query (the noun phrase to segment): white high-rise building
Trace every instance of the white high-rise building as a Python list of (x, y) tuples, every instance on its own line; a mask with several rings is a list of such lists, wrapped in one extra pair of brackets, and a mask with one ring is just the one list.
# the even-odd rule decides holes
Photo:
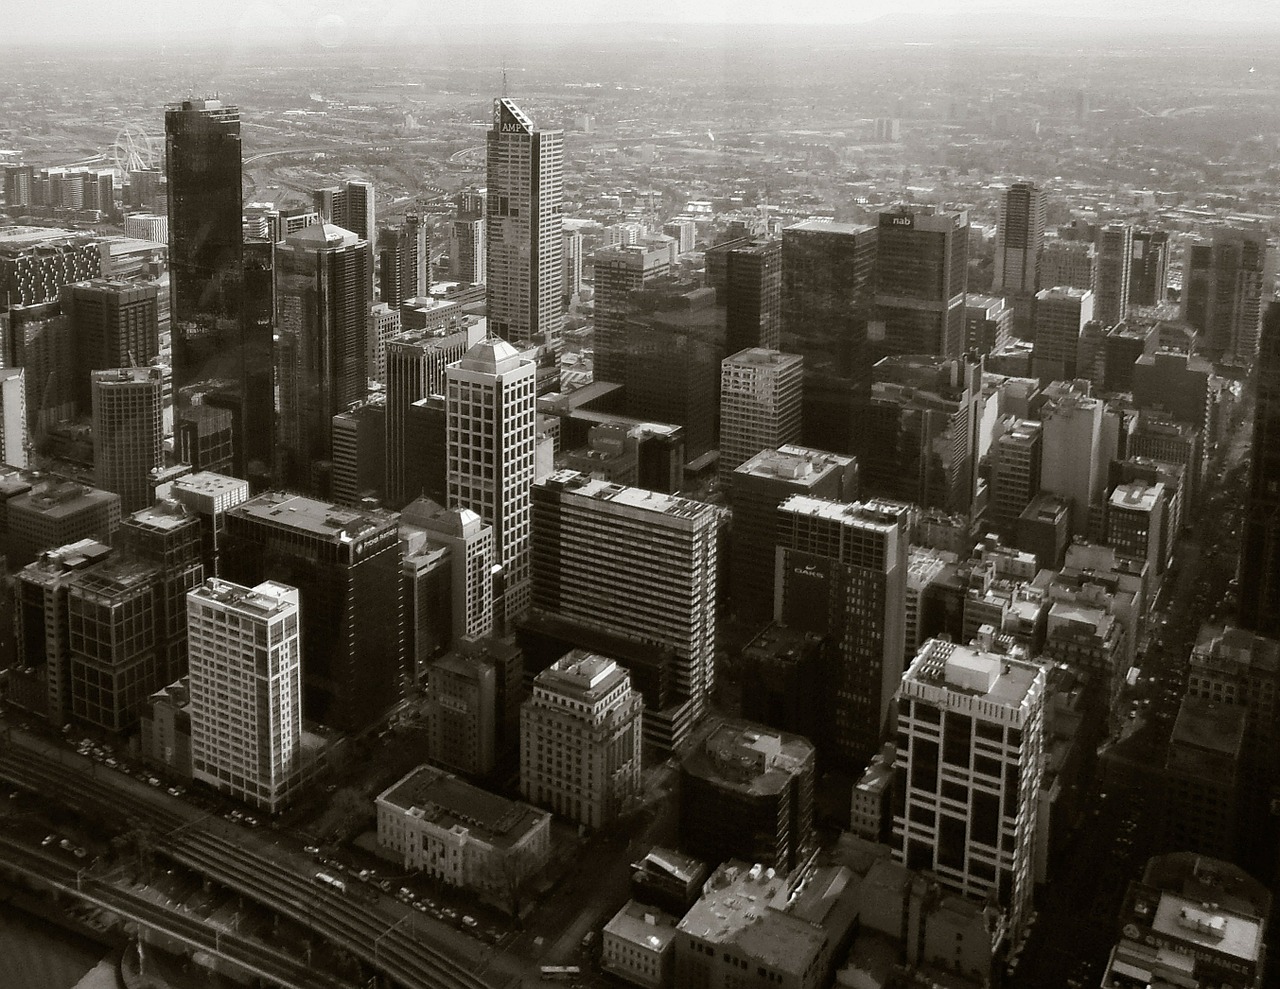
[(486, 273), (488, 320), (493, 333), (519, 346), (553, 342), (560, 334), (563, 311), (562, 300), (563, 268), (562, 209), (564, 156), (563, 130), (541, 131), (510, 99), (494, 100), (492, 126), (487, 138)]
[(536, 415), (535, 364), (506, 342), (492, 335), (469, 349), (460, 361), (446, 367), (447, 477), (449, 508), (468, 508), (493, 527), (495, 556), (505, 575), (502, 613), (506, 621), (521, 615), (528, 607), (530, 588), (530, 499), (535, 473)]
[(902, 794), (894, 811), (892, 843), (895, 857), (912, 869), (929, 871), (950, 888), (980, 900), (994, 894), (1015, 935), (1024, 928), (1032, 909), (1039, 790), (1044, 768), (1044, 711), (1047, 671), (1041, 664), (933, 638), (924, 644), (903, 678), (899, 692), (896, 767), (902, 775)]
[(23, 367), (0, 369), (0, 463), (23, 468), (28, 467), (28, 442), (25, 374)]
[(763, 450), (776, 449), (800, 439), (803, 360), (801, 356), (755, 347), (745, 349), (724, 359), (721, 365), (719, 462), (722, 486), (728, 487), (729, 478), (738, 467)]
[(273, 813), (283, 806), (299, 776), (302, 726), (299, 590), (270, 580), (251, 588), (212, 578), (187, 594), (192, 769), (194, 778), (246, 802)]
[(573, 650), (535, 678), (532, 696), (521, 706), (520, 787), (525, 800), (551, 808), (554, 813), (596, 829), (613, 821), (639, 793), (641, 761), (641, 717), (644, 705), (641, 695), (632, 688), (630, 674), (613, 660), (581, 650)]
[(583, 238), (581, 232), (577, 230), (565, 230), (563, 234), (563, 293), (566, 300), (580, 293), (582, 282), (583, 256)]

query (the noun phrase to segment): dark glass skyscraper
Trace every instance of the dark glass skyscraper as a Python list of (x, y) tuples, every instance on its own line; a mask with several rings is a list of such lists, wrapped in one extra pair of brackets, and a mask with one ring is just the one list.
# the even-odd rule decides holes
[(728, 252), (726, 271), (726, 289), (723, 299), (726, 309), (726, 351), (731, 354), (747, 348), (778, 349), (781, 329), (782, 270), (781, 241), (773, 240), (754, 243)]
[(238, 359), (241, 343), (242, 194), (240, 116), (238, 108), (213, 100), (189, 100), (166, 107), (166, 144), (174, 389), (213, 378), (241, 378)]
[(875, 357), (899, 354), (926, 354), (958, 358), (964, 347), (969, 224), (967, 213), (904, 209), (879, 214), (875, 320), (869, 333), (869, 347)]
[(1252, 452), (1240, 560), (1240, 625), (1266, 637), (1280, 637), (1280, 303), (1271, 302), (1266, 310), (1255, 369), (1256, 406)]

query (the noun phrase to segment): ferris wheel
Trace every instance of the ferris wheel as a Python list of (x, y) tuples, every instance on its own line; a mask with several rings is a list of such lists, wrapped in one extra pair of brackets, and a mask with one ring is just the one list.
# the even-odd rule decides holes
[(152, 169), (159, 166), (159, 142), (148, 134), (140, 125), (128, 125), (120, 129), (116, 137), (111, 154), (116, 169), (123, 173)]

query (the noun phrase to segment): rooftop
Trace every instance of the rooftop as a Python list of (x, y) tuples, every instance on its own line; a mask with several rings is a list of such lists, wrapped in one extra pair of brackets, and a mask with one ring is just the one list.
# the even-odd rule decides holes
[(134, 513), (129, 517), (133, 523), (153, 530), (172, 531), (190, 523), (194, 517), (183, 503), (168, 499), (161, 499), (150, 506)]
[(211, 578), (189, 592), (190, 599), (213, 601), (227, 610), (240, 612), (255, 618), (269, 618), (299, 604), (299, 593), (296, 588), (273, 581), (265, 581), (252, 588), (216, 578)]
[(715, 515), (716, 509), (712, 505), (676, 496), (641, 488), (624, 486), (572, 470), (558, 470), (542, 479), (535, 487), (545, 487), (567, 491), (577, 496), (650, 513), (694, 519)]
[(832, 469), (843, 469), (854, 463), (854, 458), (805, 448), (789, 444), (775, 450), (767, 449), (757, 454), (736, 469), (736, 473), (760, 477), (774, 477), (808, 485), (815, 483)]
[(1169, 938), (1198, 946), (1214, 952), (1256, 963), (1260, 960), (1263, 946), (1263, 929), (1258, 919), (1243, 916), (1221, 908), (1214, 904), (1196, 902), (1175, 893), (1166, 892), (1161, 895), (1152, 923), (1152, 930)]
[(1187, 696), (1183, 699), (1171, 734), (1170, 745), (1186, 746), (1232, 757), (1237, 756), (1242, 750), (1246, 728), (1247, 711), (1244, 706), (1211, 701), (1207, 699)]
[(629, 900), (604, 927), (604, 933), (656, 952), (662, 952), (669, 946), (676, 936), (677, 919), (659, 909)]
[(779, 507), (779, 511), (821, 518), (847, 525), (884, 533), (890, 532), (897, 526), (905, 523), (905, 512), (900, 513), (893, 511), (883, 502), (837, 502), (796, 494), (787, 498)]
[(786, 231), (817, 232), (840, 234), (865, 234), (876, 229), (872, 225), (836, 222), (819, 218), (814, 218), (784, 228), (784, 236)]
[(940, 688), (947, 693), (978, 698), (988, 704), (1011, 710), (1020, 708), (1036, 693), (1042, 691), (1046, 675), (1044, 667), (1039, 664), (932, 638), (922, 646), (903, 678), (903, 691), (907, 692), (912, 685)]
[(338, 507), (331, 504), (299, 495), (282, 492), (268, 492), (240, 504), (230, 510), (230, 514), (254, 519), (276, 526), (284, 526), (337, 542), (349, 541), (397, 527), (394, 518), (388, 515)]
[(725, 364), (744, 365), (763, 367), (779, 367), (800, 363), (804, 360), (800, 355), (780, 352), (775, 350), (757, 347), (751, 347), (740, 351), (725, 358)]
[(462, 370), (492, 374), (500, 374), (510, 372), (529, 362), (522, 358), (518, 350), (500, 337), (489, 336), (470, 348), (459, 362), (453, 366)]
[(734, 721), (725, 721), (712, 729), (703, 746), (695, 748), (683, 759), (683, 770), (692, 776), (714, 781), (718, 786), (751, 795), (767, 795), (782, 792), (796, 775), (807, 770), (812, 771), (814, 752), (813, 745), (801, 736), (774, 731), (764, 726)]
[(1164, 492), (1164, 486), (1160, 481), (1150, 485), (1142, 480), (1118, 484), (1111, 495), (1109, 502), (1111, 507), (1149, 513), (1154, 511)]
[(508, 847), (518, 842), (531, 830), (540, 826), (550, 815), (526, 804), (505, 799), (474, 786), (449, 773), (427, 766), (419, 766), (380, 794), (377, 800), (448, 830), (468, 832), (478, 839), (496, 847)]
[(536, 676), (535, 683), (540, 687), (559, 693), (567, 693), (580, 696), (589, 701), (604, 696), (629, 677), (628, 672), (611, 659), (580, 649), (573, 649)]
[(182, 490), (200, 494), (213, 496), (232, 493), (243, 489), (247, 494), (248, 482), (242, 479), (207, 471), (199, 471), (182, 477), (173, 481), (173, 490)]

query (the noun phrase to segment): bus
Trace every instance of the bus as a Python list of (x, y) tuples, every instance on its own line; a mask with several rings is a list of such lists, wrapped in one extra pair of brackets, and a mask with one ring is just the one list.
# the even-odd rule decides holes
[(317, 872), (313, 878), (316, 882), (327, 886), (340, 893), (346, 893), (347, 885), (343, 881), (323, 872)]
[(568, 981), (580, 975), (581, 971), (580, 966), (572, 965), (563, 966), (549, 965), (542, 965), (541, 970), (541, 980), (546, 981), (559, 982)]

